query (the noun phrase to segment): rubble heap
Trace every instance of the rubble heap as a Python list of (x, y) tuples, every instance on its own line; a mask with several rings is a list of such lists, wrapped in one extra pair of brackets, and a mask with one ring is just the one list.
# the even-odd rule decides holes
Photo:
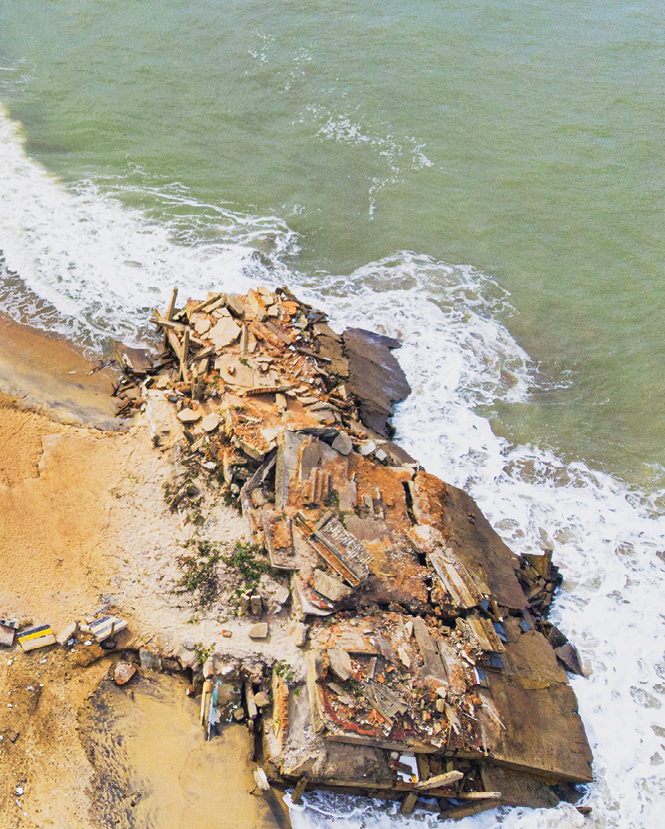
[[(153, 320), (163, 335), (164, 351), (153, 364), (137, 352), (124, 351), (127, 376), (120, 387), (120, 414), (144, 407), (156, 445), (198, 472), (216, 478), (238, 505), (246, 521), (246, 543), (262, 553), (288, 586), (281, 599), (301, 628), (305, 670), (274, 668), (271, 700), (263, 703), (262, 755), (268, 778), (298, 787), (323, 787), (402, 799), (402, 809), (424, 808), (459, 817), (501, 803), (543, 806), (575, 795), (570, 786), (591, 781), (591, 754), (565, 669), (582, 672), (575, 650), (546, 618), (559, 575), (548, 554), (518, 558), (508, 549), (467, 494), (429, 474), (391, 440), (393, 405), (411, 391), (393, 354), (399, 341), (355, 328), (338, 335), (328, 325), (324, 314), (297, 300), (287, 289), (256, 289), (243, 296), (215, 293), (176, 309), (176, 290), (166, 314), (155, 309)], [(239, 612), (262, 613), (248, 595)], [(267, 635), (268, 623), (256, 624), (256, 639)]]

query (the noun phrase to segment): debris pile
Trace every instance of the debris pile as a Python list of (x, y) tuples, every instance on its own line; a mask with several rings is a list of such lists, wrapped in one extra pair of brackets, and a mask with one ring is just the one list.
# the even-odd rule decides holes
[[(269, 614), (290, 612), (303, 655), (302, 664), (274, 666), (270, 689), (257, 677), (240, 691), (218, 673), (211, 658), (205, 664), (201, 719), (209, 735), (226, 705), (261, 724), (263, 765), (272, 781), (295, 785), (299, 797), (308, 785), (401, 799), (404, 813), (420, 807), (458, 817), (501, 804), (555, 805), (567, 785), (591, 781), (591, 755), (565, 669), (582, 672), (577, 653), (546, 617), (560, 578), (549, 553), (518, 558), (507, 548), (467, 494), (427, 473), (391, 439), (393, 406), (411, 391), (392, 352), (400, 342), (355, 328), (338, 335), (328, 325), (324, 314), (297, 300), (287, 289), (258, 288), (243, 296), (214, 293), (176, 309), (177, 290), (165, 314), (156, 309), (152, 320), (163, 336), (163, 349), (155, 363), (126, 351), (121, 412), (144, 408), (156, 448), (171, 452), (181, 474), (167, 495), (173, 510), (197, 493), (196, 475), (216, 480), (247, 522), (243, 550), (254, 551), (254, 579), (239, 598), (237, 613), (257, 617), (251, 636), (259, 641), (269, 635)], [(269, 570), (273, 577), (271, 595), (258, 591), (258, 574)]]

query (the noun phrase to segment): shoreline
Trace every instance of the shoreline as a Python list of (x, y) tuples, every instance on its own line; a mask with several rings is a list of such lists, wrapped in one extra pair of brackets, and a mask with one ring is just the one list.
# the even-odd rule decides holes
[[(58, 635), (76, 618), (60, 660), (80, 659), (100, 673), (105, 652), (84, 640), (96, 615), (111, 616), (127, 624), (110, 651), (112, 673), (119, 661), (147, 676), (152, 669), (189, 675), (210, 735), (217, 731), (213, 689), (237, 687), (222, 706), (228, 718), (247, 722), (269, 777), (280, 786), (297, 785), (297, 797), (308, 787), (360, 792), (403, 801), (402, 811), (428, 807), (418, 796), (418, 779), (441, 800), (441, 812), (457, 818), (499, 804), (553, 806), (560, 798), (543, 782), (526, 784), (475, 766), (490, 731), (505, 765), (539, 769), (534, 778), (580, 782), (591, 780), (572, 691), (546, 637), (554, 627), (545, 620), (557, 574), (547, 561), (535, 575), (550, 592), (534, 582), (532, 562), (521, 562), (503, 545), (468, 496), (430, 476), (389, 438), (392, 405), (410, 392), (392, 351), (398, 341), (352, 328), (342, 338), (329, 329), (324, 318), (284, 290), (280, 300), (264, 289), (241, 297), (218, 294), (157, 319), (173, 352), (157, 356), (158, 369), (126, 373), (123, 391), (143, 412), (124, 433), (56, 423), (41, 414), (9, 405), (0, 410), (0, 426), (19, 436), (0, 493), (0, 530), (30, 562), (2, 561), (2, 616), (19, 618), (22, 627), (49, 622)], [(401, 657), (379, 680), (423, 681), (418, 661), (424, 658), (438, 683), (457, 688), (448, 702), (434, 707), (434, 686), (418, 692), (438, 730), (423, 729), (419, 714), (409, 714), (408, 737), (386, 738), (382, 702), (364, 727), (364, 748), (343, 749), (353, 739), (321, 707), (314, 730), (332, 734), (323, 746), (284, 712), (292, 707), (302, 721), (300, 690), (318, 705), (349, 704), (349, 697), (318, 663), (316, 653), (327, 659), (320, 617), (334, 613), (341, 596), (342, 618), (354, 611), (392, 640)], [(486, 650), (501, 652), (513, 649), (511, 671), (534, 674), (517, 696), (528, 709), (541, 691), (561, 709), (547, 726), (525, 715), (534, 743), (526, 752), (500, 737), (492, 720), (453, 739), (454, 705), (492, 707), (491, 698), (476, 683), (514, 701), (510, 682), (485, 677)], [(299, 498), (312, 523), (317, 519), (316, 502), (340, 510), (341, 528), (346, 522), (363, 542), (341, 571), (351, 588), (336, 582), (340, 560), (317, 548), (332, 570), (327, 573), (296, 543), (298, 566), (284, 559), (286, 549), (272, 549), (287, 512), (298, 509)], [(77, 371), (75, 399), (97, 402), (100, 380), (78, 383), (92, 364), (65, 343), (53, 350), (47, 337), (11, 324), (3, 329), (39, 357), (18, 376), (34, 379), (37, 366), (59, 353), (73, 369), (49, 371), (49, 390), (67, 387)], [(197, 576), (212, 548), (243, 550), (243, 544), (270, 549), (269, 577), (252, 578), (249, 593), (227, 567), (209, 601)], [(441, 568), (437, 527), (464, 541), (450, 554), (463, 575), (464, 613), (426, 566)], [(284, 452), (295, 439), (302, 453), (319, 454), (311, 480), (296, 484)], [(415, 779), (395, 778), (394, 753), (443, 754), (419, 765)], [(579, 735), (576, 760), (564, 758), (565, 742), (553, 735), (558, 716)], [(339, 679), (368, 668), (349, 645), (341, 645), (344, 666), (331, 669)], [(447, 763), (473, 788), (453, 792), (436, 785)], [(556, 744), (554, 765), (537, 746), (542, 727)], [(354, 762), (362, 757), (375, 766), (372, 780), (358, 781)], [(287, 326), (300, 315), (315, 332), (305, 341)], [(510, 640), (499, 641), (492, 625), (507, 617)], [(302, 746), (286, 760), (281, 751), (287, 736)], [(312, 759), (323, 751), (330, 768), (324, 773)], [(371, 671), (388, 656), (365, 646), (374, 655)], [(382, 562), (377, 571), (367, 565), (369, 550)], [(484, 792), (477, 789), (480, 774), (494, 783)], [(278, 376), (281, 370), (301, 378), (294, 384)], [(286, 682), (280, 673), (283, 663), (293, 667)], [(443, 501), (450, 502), (448, 519), (439, 514)], [(182, 552), (197, 544), (201, 559)], [(494, 718), (508, 721), (511, 704)], [(470, 651), (461, 662), (452, 647)], [(457, 746), (446, 759), (446, 739)], [(352, 636), (342, 621), (338, 636)], [(50, 586), (35, 597), (34, 585)], [(276, 456), (275, 485), (269, 482)]]
[[(0, 714), (0, 806), (8, 821), (13, 814), (22, 826), (39, 829), (47, 823), (85, 829), (103, 819), (107, 806), (103, 768), (94, 764), (82, 730), (90, 703), (112, 680), (112, 669), (119, 655), (138, 657), (143, 644), (171, 658), (172, 683), (183, 682), (183, 671), (160, 626), (158, 608), (151, 609), (148, 620), (139, 621), (130, 608), (141, 607), (141, 575), (135, 570), (118, 577), (123, 562), (106, 554), (108, 516), (129, 493), (121, 488), (132, 488), (130, 456), (152, 447), (149, 438), (138, 448), (133, 422), (115, 418), (116, 404), (110, 393), (122, 373), (110, 367), (90, 374), (100, 364), (87, 358), (76, 345), (0, 315), (0, 535), (5, 542), (0, 565), (0, 617), (18, 619), (23, 626), (47, 619), (56, 633), (64, 629), (72, 618), (84, 618), (102, 606), (113, 610), (120, 577), (129, 586), (120, 602), (134, 632), (120, 634), (118, 649), (109, 653), (83, 642), (63, 652), (59, 646), (23, 654), (17, 642), (11, 649), (0, 648), (0, 692), (12, 702)], [(213, 769), (231, 782), (224, 796), (235, 827), (273, 829), (277, 824), (263, 799), (249, 795), (253, 767), (243, 725), (234, 725), (224, 745), (233, 747), (233, 754), (205, 761), (188, 782), (204, 789), (214, 784)], [(152, 715), (150, 730), (139, 720), (143, 740), (151, 741), (156, 728), (164, 750), (177, 748), (166, 728), (170, 714), (162, 698), (159, 718)], [(130, 685), (117, 712), (121, 719), (152, 704), (148, 671), (148, 695)], [(190, 714), (179, 713), (179, 751), (191, 752), (199, 738), (192, 705)], [(128, 822), (116, 825), (130, 827), (143, 808), (156, 809), (155, 797), (148, 797), (147, 807), (137, 800), (138, 811), (121, 800), (117, 805)], [(195, 816), (198, 807), (185, 790), (171, 797), (171, 805)], [(138, 749), (131, 755), (144, 775), (150, 769), (150, 758)], [(155, 768), (164, 796), (166, 779), (163, 765)], [(183, 616), (180, 640), (194, 632)], [(196, 665), (193, 645), (179, 654)], [(118, 754), (116, 771), (132, 771)], [(113, 778), (118, 792), (131, 781)], [(103, 709), (96, 715), (100, 726), (107, 714)], [(122, 526), (131, 532), (133, 513)], [(186, 730), (189, 715), (196, 739)], [(181, 763), (183, 755), (173, 754), (170, 762)], [(190, 824), (173, 819), (174, 829)], [(164, 504), (160, 486), (155, 499)], [(210, 815), (204, 808), (201, 827)], [(177, 517), (171, 531), (181, 529)], [(283, 819), (288, 823), (288, 811), (282, 807)]]
[(117, 431), (127, 427), (115, 417), (115, 409), (111, 395), (114, 385), (121, 375), (117, 369), (106, 367), (99, 369), (100, 361), (89, 360), (80, 348), (65, 338), (55, 338), (33, 326), (17, 322), (0, 312), (0, 393), (14, 400), (17, 407), (27, 411), (39, 412), (65, 425), (90, 426), (103, 431)]

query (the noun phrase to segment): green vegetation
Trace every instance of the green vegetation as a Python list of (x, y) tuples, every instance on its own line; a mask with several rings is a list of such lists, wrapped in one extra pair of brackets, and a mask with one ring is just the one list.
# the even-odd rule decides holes
[(213, 643), (206, 649), (201, 642), (195, 644), (194, 648), (197, 662), (199, 665), (203, 665), (206, 661), (209, 656), (214, 652), (217, 643)]
[(292, 681), (294, 676), (292, 666), (288, 662), (284, 661), (277, 661), (274, 666), (274, 672), (281, 678), (288, 682)]
[(340, 502), (339, 495), (336, 489), (331, 487), (325, 500), (325, 505), (330, 508), (334, 508), (339, 511)]
[(255, 556), (262, 551), (258, 545), (249, 545), (236, 542), (235, 549), (231, 555), (222, 557), (223, 562), (228, 566), (233, 567), (237, 569), (244, 583), (244, 590), (252, 590), (257, 589), (261, 575), (272, 571), (273, 569), (269, 562), (266, 558), (256, 560)]
[(186, 548), (195, 547), (195, 554), (184, 554), (178, 557), (177, 562), (184, 572), (176, 587), (176, 593), (181, 594), (189, 593), (195, 596), (199, 609), (205, 609), (211, 606), (217, 597), (218, 591), (217, 563), (222, 559), (221, 553), (206, 540), (192, 540), (182, 545)]

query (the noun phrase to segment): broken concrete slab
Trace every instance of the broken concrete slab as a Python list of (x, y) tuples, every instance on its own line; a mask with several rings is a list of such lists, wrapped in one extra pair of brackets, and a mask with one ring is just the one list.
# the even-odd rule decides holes
[(343, 335), (344, 346), (349, 362), (349, 375), (348, 386), (350, 390), (360, 401), (359, 409), (362, 421), (366, 426), (385, 438), (389, 438), (393, 435), (390, 420), (393, 413), (393, 404), (405, 399), (411, 390), (399, 363), (391, 352), (401, 344), (397, 340), (360, 329), (347, 329)]
[(206, 415), (203, 419), (201, 425), (204, 431), (208, 433), (214, 432), (218, 427), (221, 421), (221, 416), (217, 413), (213, 412), (213, 413)]
[(5, 647), (13, 647), (15, 635), (16, 632), (13, 626), (11, 626), (0, 623), (0, 646)]
[(518, 559), (496, 533), (468, 494), (420, 470), (415, 476), (412, 487), (413, 510), (418, 523), (433, 526), (450, 540), (450, 547), (477, 584), (486, 585), (488, 591), (500, 605), (518, 611), (526, 607), (526, 599), (515, 574), (519, 567)]
[(574, 674), (580, 675), (584, 675), (584, 673), (580, 658), (576, 648), (569, 643), (555, 649), (555, 654), (557, 658), (566, 670)]
[(221, 349), (231, 344), (240, 336), (241, 328), (229, 317), (222, 317), (208, 333), (208, 338), (217, 350)]
[(348, 653), (341, 648), (337, 647), (328, 650), (329, 668), (343, 681), (349, 680), (353, 673), (353, 667)]
[(559, 798), (556, 794), (553, 787), (542, 781), (532, 777), (522, 775), (512, 770), (487, 763), (481, 765), (482, 782), (487, 790), (497, 790), (501, 792), (501, 802), (508, 806), (525, 806), (531, 808), (551, 808), (557, 806), (559, 802)]
[(348, 455), (353, 449), (353, 443), (347, 432), (341, 430), (337, 435), (332, 444), (332, 448), (334, 449), (344, 456)]
[[(416, 461), (387, 439), (395, 400), (408, 389), (390, 352), (399, 343), (367, 332), (351, 332), (342, 340), (325, 328), (325, 317), (280, 288), (275, 294), (261, 289), (233, 301), (239, 336), (218, 349), (209, 335), (220, 323), (236, 325), (225, 307), (189, 305), (185, 315), (196, 328), (201, 315), (215, 322), (190, 340), (197, 354), (215, 353), (216, 370), (195, 355), (182, 359), (183, 328), (172, 343), (176, 371), (162, 384), (174, 407), (190, 397), (206, 416), (219, 415), (218, 428), (200, 438), (201, 429), (187, 431), (186, 464), (204, 475), (222, 467), (225, 497), (239, 497), (249, 543), (264, 563), (291, 573), (291, 586), (279, 600), (273, 586), (250, 587), (238, 597), (240, 613), (279, 612), (290, 592), (293, 621), (288, 643), (303, 648), (308, 670), (304, 686), (296, 668), (280, 661), (272, 671), (273, 705), (257, 706), (270, 675), (242, 680), (250, 722), (263, 717), (264, 750), (271, 777), (285, 784), (370, 792), (373, 786), (387, 796), (402, 798), (408, 786), (433, 780), (426, 792), (451, 796), (439, 778), (464, 761), (463, 777), (453, 785), (459, 800), (483, 799), (469, 808), (485, 807), (503, 787), (479, 782), (480, 764), (499, 763), (520, 773), (562, 780), (582, 778), (585, 740), (571, 708), (566, 677), (545, 637), (552, 631), (544, 619), (558, 582), (554, 563), (516, 557), (492, 529), (468, 495), (421, 471)], [(571, 734), (581, 747), (568, 762), (563, 747)], [(538, 735), (550, 737), (558, 730), (559, 737), (550, 757)], [(205, 720), (209, 727), (216, 685), (211, 684)], [(520, 744), (520, 712), (524, 710), (526, 737)], [(405, 766), (415, 772), (404, 777), (398, 770)], [(506, 717), (505, 704), (518, 711)]]
[(113, 673), (113, 679), (116, 685), (122, 686), (128, 683), (136, 673), (136, 666), (128, 662), (119, 662), (115, 667)]
[(345, 585), (338, 579), (330, 575), (319, 569), (314, 570), (314, 589), (320, 594), (334, 602), (339, 602), (353, 594), (353, 589)]
[(262, 622), (254, 625), (249, 628), (248, 634), (251, 639), (267, 639), (269, 631), (269, 627), (266, 622)]
[(64, 647), (71, 640), (75, 637), (78, 627), (78, 623), (74, 622), (67, 626), (58, 634), (56, 638), (59, 645)]
[(155, 445), (167, 450), (182, 438), (183, 430), (183, 425), (178, 419), (173, 405), (168, 399), (165, 392), (149, 388), (146, 399), (146, 414), (152, 439)]
[(201, 419), (201, 412), (190, 408), (183, 408), (177, 415), (178, 419), (185, 424), (191, 424), (195, 423)]

